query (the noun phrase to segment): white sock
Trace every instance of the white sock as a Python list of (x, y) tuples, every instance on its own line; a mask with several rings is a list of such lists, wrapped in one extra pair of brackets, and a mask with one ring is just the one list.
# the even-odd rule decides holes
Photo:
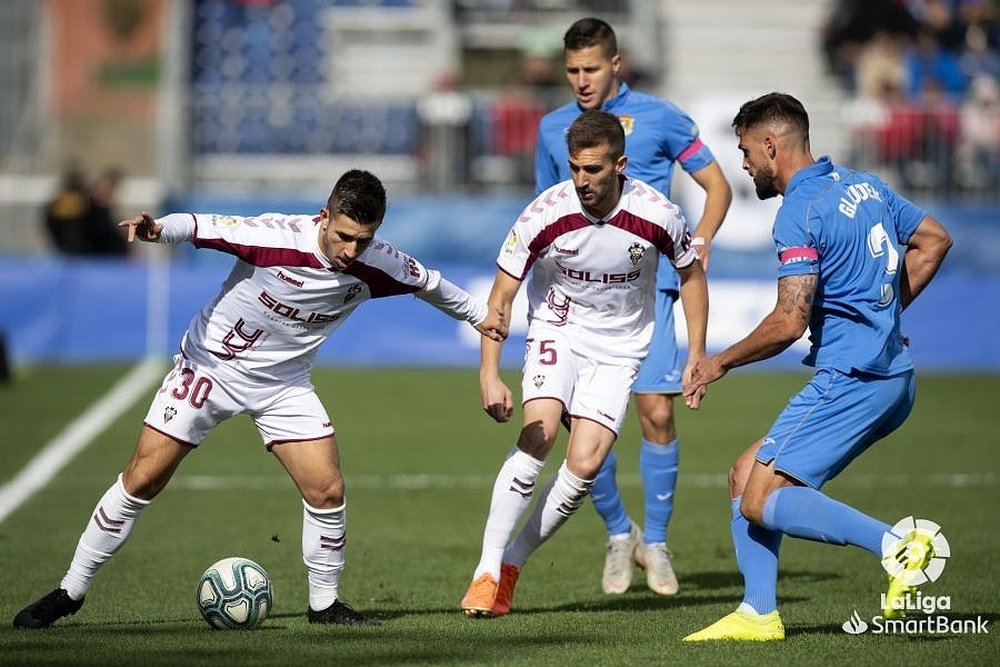
[(499, 582), (501, 563), (505, 547), (518, 521), (530, 503), (538, 475), (545, 464), (514, 446), (498, 473), (493, 489), (489, 513), (484, 531), (481, 559), (473, 575), (474, 580), (487, 571)]
[(315, 611), (321, 611), (327, 608), (337, 599), (339, 582), (344, 563), (344, 549), (346, 545), (346, 502), (339, 507), (331, 509), (319, 509), (311, 507), (303, 500), (303, 516), (302, 545), (303, 561), (307, 568), (309, 587), (309, 605)]
[(150, 502), (130, 496), (125, 490), (120, 473), (117, 480), (105, 493), (96, 506), (91, 518), (80, 538), (70, 566), (60, 585), (75, 600), (82, 599), (90, 588), (93, 579), (101, 565), (111, 558), (124, 544), (141, 512)]
[(564, 461), (557, 473), (545, 488), (531, 516), (522, 528), (517, 537), (503, 556), (503, 561), (512, 563), (521, 569), (532, 553), (554, 534), (563, 523), (578, 510), (593, 485), (594, 480), (584, 480), (572, 474)]

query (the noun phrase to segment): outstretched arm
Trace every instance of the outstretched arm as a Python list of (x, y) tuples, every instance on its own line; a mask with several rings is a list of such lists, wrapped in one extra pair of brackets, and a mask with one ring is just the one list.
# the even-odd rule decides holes
[(718, 354), (703, 357), (692, 370), (690, 382), (684, 388), (685, 402), (691, 400), (696, 403), (689, 407), (697, 407), (697, 401), (703, 393), (708, 384), (723, 377), (730, 369), (775, 356), (790, 346), (803, 335), (808, 325), (818, 280), (817, 274), (785, 276), (779, 279), (777, 302), (774, 308), (749, 335)]
[(732, 200), (732, 190), (721, 169), (718, 162), (714, 161), (708, 165), (690, 174), (693, 179), (706, 192), (706, 198), (702, 214), (693, 232), (692, 243), (695, 247), (704, 270), (708, 270), (711, 248), (711, 243), (722, 224)]
[[(705, 352), (709, 297), (706, 277), (700, 262), (695, 261), (685, 268), (677, 270), (680, 276), (680, 297), (685, 316), (688, 336), (688, 359), (684, 372), (684, 383), (688, 382), (691, 373), (697, 361), (703, 357)], [(694, 401), (686, 401), (689, 407), (696, 408), (698, 396)]]
[(908, 241), (903, 263), (903, 270), (900, 281), (900, 299), (903, 310), (907, 307), (929, 283), (939, 268), (945, 256), (952, 246), (952, 239), (942, 225), (934, 218), (928, 215), (920, 223)]
[[(490, 417), (499, 422), (507, 422), (513, 414), (513, 398), (510, 390), (501, 380), (499, 370), (503, 341), (484, 337), (481, 342), (480, 386), (483, 409)], [(522, 282), (498, 269), (487, 303), (491, 312), (497, 312), (504, 322), (509, 322), (514, 299)]]
[(428, 285), (416, 294), (421, 299), (455, 319), (463, 319), (467, 321), (483, 335), (493, 340), (501, 341), (507, 336), (507, 323), (499, 313), (442, 276), (436, 271), (428, 270)]

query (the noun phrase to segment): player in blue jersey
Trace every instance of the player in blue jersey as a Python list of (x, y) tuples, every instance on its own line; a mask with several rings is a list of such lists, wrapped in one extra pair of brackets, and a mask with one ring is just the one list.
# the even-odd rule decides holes
[[(930, 282), (952, 244), (940, 223), (870, 174), (836, 166), (825, 156), (816, 161), (810, 153), (808, 115), (799, 101), (786, 94), (772, 93), (743, 104), (733, 122), (743, 156), (743, 167), (753, 180), (759, 199), (784, 196), (772, 229), (779, 259), (777, 304), (747, 337), (719, 353), (699, 360), (684, 391), (686, 404), (697, 409), (708, 384), (722, 377), (728, 370), (777, 355), (809, 329), (812, 346), (804, 363), (817, 369), (808, 385), (790, 400), (764, 438), (757, 441), (738, 458), (730, 471), (732, 535), (746, 592), (738, 610), (684, 640), (780, 640), (785, 634), (776, 606), (778, 552), (782, 535), (866, 549), (881, 558), (883, 536), (890, 526), (823, 494), (819, 489), (867, 448), (899, 427), (911, 411), (915, 391), (912, 361), (900, 325), (901, 313)], [(921, 567), (930, 554), (926, 543), (906, 552), (906, 567)], [(889, 585), (888, 602), (904, 591), (898, 577)]]
[[(626, 132), (627, 175), (650, 184), (669, 197), (674, 164), (678, 163), (706, 192), (705, 205), (692, 237), (704, 269), (708, 268), (710, 244), (721, 224), (732, 199), (731, 189), (708, 147), (701, 142), (695, 122), (675, 104), (630, 89), (619, 77), (621, 62), (614, 31), (608, 24), (594, 17), (576, 21), (564, 35), (565, 72), (576, 99), (544, 116), (540, 122), (535, 159), (536, 194), (571, 177), (565, 134), (567, 129), (584, 110), (601, 109), (617, 116)], [(595, 507), (604, 521), (609, 535), (601, 588), (608, 594), (622, 594), (630, 587), (634, 560), (646, 569), (648, 587), (662, 595), (674, 595), (679, 588), (666, 544), (667, 528), (672, 513), (677, 474), (679, 448), (673, 413), (673, 395), (681, 393), (681, 363), (675, 338), (673, 307), (678, 297), (678, 276), (668, 262), (660, 261), (657, 279), (655, 327), (649, 353), (633, 386), (643, 437), (640, 455), (640, 469), (644, 487), (645, 509), (642, 535), (623, 504), (615, 479), (616, 459), (613, 451), (608, 455), (591, 491)]]

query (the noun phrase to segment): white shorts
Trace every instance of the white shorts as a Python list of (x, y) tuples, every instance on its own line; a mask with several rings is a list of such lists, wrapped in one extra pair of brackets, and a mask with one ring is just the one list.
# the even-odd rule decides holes
[(333, 435), (333, 425), (311, 384), (287, 386), (278, 384), (272, 386), (220, 379), (180, 355), (175, 355), (175, 367), (168, 374), (153, 399), (144, 421), (147, 426), (181, 442), (197, 446), (211, 429), (230, 417), (243, 413), (251, 416), (267, 448), (283, 442), (321, 439)]
[(640, 360), (623, 359), (620, 364), (597, 361), (574, 352), (563, 334), (549, 329), (535, 329), (528, 333), (522, 382), (522, 403), (545, 397), (559, 400), (570, 416), (594, 421), (617, 434), (627, 411), (631, 388), (638, 372)]

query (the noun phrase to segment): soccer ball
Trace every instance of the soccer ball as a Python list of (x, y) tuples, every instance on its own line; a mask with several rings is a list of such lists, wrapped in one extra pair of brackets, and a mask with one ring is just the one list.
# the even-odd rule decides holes
[(213, 563), (202, 575), (198, 583), (197, 600), (202, 616), (214, 629), (250, 629), (262, 624), (273, 604), (272, 587), (266, 571), (254, 561), (241, 557), (228, 557)]

